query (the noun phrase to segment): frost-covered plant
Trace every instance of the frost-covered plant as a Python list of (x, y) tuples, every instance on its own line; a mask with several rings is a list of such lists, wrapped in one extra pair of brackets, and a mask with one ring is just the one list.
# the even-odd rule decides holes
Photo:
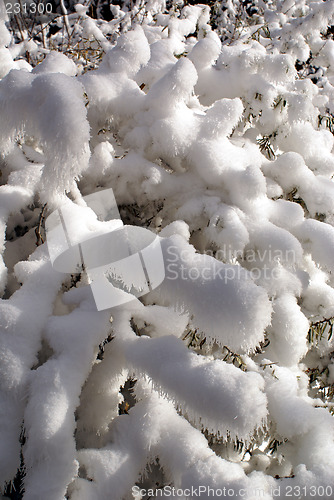
[[(0, 147), (2, 152), (0, 209), (2, 240), (0, 323), (0, 469), (2, 489), (10, 495), (10, 483), (21, 478), (24, 500), (142, 499), (139, 486), (155, 489), (170, 485), (185, 491), (198, 486), (233, 490), (235, 498), (272, 498), (300, 491), (303, 498), (334, 497), (333, 390), (334, 385), (333, 340), (334, 295), (333, 284), (334, 215), (333, 94), (334, 43), (327, 28), (333, 23), (333, 2), (246, 2), (242, 10), (233, 1), (219, 3), (211, 21), (209, 6), (173, 4), (168, 11), (160, 1), (117, 7), (112, 21), (90, 18), (82, 4), (60, 18), (68, 29), (62, 53), (38, 40), (33, 47), (35, 59), (22, 59), (28, 40), (13, 42), (1, 3)], [(124, 223), (145, 227), (159, 235), (167, 273), (161, 286), (141, 298), (109, 310), (97, 311), (85, 270), (71, 275), (60, 274), (51, 265), (43, 230), (43, 219), (65, 204), (74, 211), (70, 237), (75, 239), (85, 224), (91, 231), (104, 226), (85, 205), (84, 196), (106, 188), (113, 189)], [(84, 43), (100, 54), (86, 53), (86, 65), (80, 52)], [(53, 34), (54, 47), (61, 48), (60, 34)]]

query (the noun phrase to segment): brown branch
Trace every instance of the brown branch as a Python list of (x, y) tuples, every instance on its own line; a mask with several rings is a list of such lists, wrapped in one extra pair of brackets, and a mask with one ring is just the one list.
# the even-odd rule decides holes
[(36, 246), (38, 246), (44, 243), (44, 239), (41, 233), (42, 226), (45, 218), (45, 212), (47, 204), (46, 202), (42, 208), (39, 218), (39, 220), (38, 225), (35, 230), (36, 238)]

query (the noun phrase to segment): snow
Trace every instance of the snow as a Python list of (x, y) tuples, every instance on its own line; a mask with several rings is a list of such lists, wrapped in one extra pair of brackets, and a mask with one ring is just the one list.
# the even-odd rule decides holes
[(326, 270), (333, 271), (333, 266), (332, 251), (334, 240), (334, 231), (333, 227), (316, 220), (309, 220), (304, 221), (296, 228), (296, 232), (300, 235), (299, 237), (304, 244), (306, 250), (308, 250), (316, 261)]
[[(136, 369), (148, 375), (150, 379), (154, 381), (154, 386), (171, 399), (187, 414), (191, 421), (196, 421), (201, 407), (204, 406), (205, 412), (201, 411), (201, 418), (197, 423), (212, 432), (226, 436), (227, 431), (233, 436), (237, 436), (247, 440), (255, 428), (260, 427), (266, 416), (266, 398), (262, 392), (263, 380), (257, 373), (247, 375), (232, 365), (225, 365), (218, 360), (204, 362), (199, 356), (189, 353), (181, 341), (172, 336), (165, 336), (158, 339), (140, 339), (130, 344), (126, 351), (126, 356)], [(251, 416), (243, 410), (248, 407), (249, 401), (253, 401), (255, 409)], [(193, 384), (194, 377), (198, 380), (197, 385)], [(236, 392), (238, 393), (238, 400), (233, 399)], [(214, 398), (215, 405), (210, 404)]]
[(77, 73), (77, 68), (74, 62), (70, 59), (64, 54), (56, 52), (52, 52), (47, 55), (45, 59), (31, 71), (36, 74), (47, 73), (61, 73), (65, 74), (69, 76), (75, 76)]
[[(331, 456), (325, 455), (316, 451), (320, 443), (323, 451), (329, 450), (333, 433), (332, 418), (325, 409), (312, 407), (307, 396), (298, 393), (298, 384), (297, 377), (285, 368), (274, 368), (277, 380), (270, 382), (275, 387), (268, 399), (269, 411), (275, 415), (275, 419), (277, 423), (277, 430), (280, 435), (294, 441), (296, 448), (296, 453), (294, 460), (302, 460), (306, 467), (317, 472), (320, 476), (329, 480), (328, 484), (332, 484), (332, 479), (330, 480), (333, 463)], [(307, 453), (304, 452), (308, 449)]]
[(157, 486), (231, 488), (238, 498), (273, 500), (275, 487), (307, 490), (304, 498), (312, 498), (311, 487), (330, 486), (333, 499), (333, 348), (334, 149), (333, 124), (334, 72), (333, 3), (319, 1), (219, 2), (211, 9), (206, 5), (150, 0), (144, 4), (121, 2), (110, 9), (114, 17), (109, 22), (101, 18), (102, 1), (94, 19), (84, 4), (67, 5), (68, 13), (56, 21), (61, 30), (53, 34), (46, 23), (41, 32), (16, 31), (0, 3), (0, 171), (0, 290), (0, 488), (3, 495), (24, 459), (24, 500), (53, 499), (86, 500), (142, 498), (132, 487)]
[[(92, 483), (78, 479), (73, 486), (73, 498), (100, 498), (111, 490), (121, 498), (130, 486), (149, 455), (159, 455), (161, 462), (176, 486), (183, 489), (208, 485), (218, 489), (224, 487), (234, 488), (243, 487), (253, 489), (259, 481), (257, 478), (247, 479), (240, 466), (228, 462), (218, 457), (208, 448), (205, 438), (178, 415), (171, 404), (159, 398), (158, 394), (153, 391), (147, 401), (138, 403), (128, 416), (123, 416), (119, 419), (117, 427), (114, 431), (118, 436), (117, 442), (99, 450), (95, 450), (88, 454), (84, 450), (80, 454), (80, 459), (86, 468), (88, 477), (95, 478)], [(140, 435), (134, 433), (134, 423), (140, 421)]]
[(272, 339), (270, 347), (267, 353), (270, 354), (271, 359), (275, 359), (282, 366), (295, 366), (304, 357), (308, 350), (306, 338), (309, 327), (309, 323), (306, 317), (302, 313), (295, 297), (291, 294), (286, 293), (277, 298), (274, 302), (271, 326), (269, 330), (272, 332)]
[(130, 77), (134, 75), (138, 72), (142, 65), (144, 65), (149, 61), (150, 55), (150, 50), (148, 42), (141, 27), (137, 26), (135, 30), (126, 35), (120, 36), (115, 47), (107, 53), (105, 62), (101, 67), (102, 70), (114, 73), (124, 73)]
[[(53, 73), (34, 75), (25, 71), (13, 70), (1, 81), (0, 97), (2, 110), (5, 118), (2, 123), (0, 131), (1, 135), (4, 139), (0, 148), (5, 154), (11, 151), (17, 137), (36, 134), (45, 157), (45, 162), (41, 180), (43, 189), (52, 197), (52, 193), (56, 192), (56, 187), (70, 190), (73, 186), (73, 177), (79, 177), (80, 173), (87, 167), (90, 154), (88, 146), (89, 136), (89, 125), (86, 119), (86, 112), (83, 97), (83, 90), (80, 84), (65, 74)], [(68, 178), (63, 174), (64, 169), (71, 173)], [(72, 117), (70, 121), (66, 120), (68, 115)]]
[[(23, 285), (8, 301), (2, 300), (0, 305), (1, 311), (1, 399), (7, 412), (1, 412), (1, 453), (0, 453), (2, 481), (10, 480), (19, 464), (19, 456), (16, 452), (19, 448), (18, 438), (25, 407), (25, 398), (30, 371), (36, 360), (36, 355), (40, 346), (42, 332), (47, 320), (48, 315), (52, 313), (52, 304), (61, 282), (61, 276), (53, 270), (45, 253), (38, 257), (37, 255), (29, 261), (17, 266), (18, 279), (23, 281)], [(40, 250), (37, 254), (41, 254)]]
[[(164, 304), (188, 311), (191, 315), (194, 327), (204, 332), (211, 339), (215, 339), (223, 345), (227, 345), (231, 349), (239, 349), (246, 350), (253, 349), (263, 338), (264, 329), (270, 323), (271, 306), (266, 294), (262, 288), (256, 287), (245, 271), (241, 267), (223, 264), (209, 255), (200, 255), (195, 253), (195, 249), (184, 241), (178, 234), (160, 242), (164, 256), (166, 277), (162, 284), (151, 293), (152, 301), (158, 300)], [(205, 298), (211, 297), (210, 302)]]

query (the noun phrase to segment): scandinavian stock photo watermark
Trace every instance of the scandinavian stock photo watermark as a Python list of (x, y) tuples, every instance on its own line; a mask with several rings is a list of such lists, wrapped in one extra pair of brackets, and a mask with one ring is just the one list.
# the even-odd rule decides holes
[[(279, 278), (281, 262), (293, 266), (296, 260), (293, 249), (281, 250), (275, 249), (269, 244), (267, 248), (259, 249), (248, 247), (237, 249), (224, 244), (214, 252), (207, 250), (203, 254), (195, 253), (192, 246), (187, 249), (168, 243), (162, 243), (163, 238), (146, 228), (134, 226), (124, 226), (120, 216), (112, 188), (83, 197), (88, 207), (79, 206), (70, 201), (51, 213), (46, 220), (47, 245), (52, 265), (57, 271), (65, 273), (76, 273), (83, 269), (86, 271), (97, 309), (104, 310), (131, 301), (135, 297), (140, 297), (157, 288), (166, 280), (183, 280), (204, 282), (215, 280), (221, 280), (226, 284), (231, 281), (248, 277), (254, 281), (275, 279)], [(85, 217), (99, 221), (100, 225), (85, 222)]]
[(161, 488), (154, 489), (152, 488), (149, 489), (141, 488), (137, 485), (132, 487), (132, 494), (134, 499), (175, 498), (179, 498), (183, 499), (188, 498), (237, 498), (241, 499), (245, 498), (265, 498), (269, 495), (273, 498), (294, 498), (298, 499), (309, 498), (332, 498), (333, 490), (332, 486), (312, 485), (307, 486), (291, 485), (282, 485), (278, 484), (267, 489), (261, 488), (240, 488), (226, 487), (216, 488), (205, 485), (192, 486), (187, 488), (177, 488), (173, 486), (167, 485)]
[[(99, 230), (93, 231), (90, 226), (81, 222), (83, 208), (70, 203), (59, 208), (46, 219), (47, 244), (51, 262), (54, 268), (59, 272), (72, 273), (84, 268), (87, 273), (94, 299), (98, 310), (104, 310), (130, 301), (145, 294), (159, 286), (165, 277), (164, 262), (159, 237), (148, 229), (132, 226), (123, 226), (112, 189), (107, 189), (84, 197), (87, 207), (94, 212), (97, 218), (101, 223), (112, 222), (114, 226), (100, 224)], [(88, 216), (92, 213), (86, 212)]]
[[(180, 250), (177, 246), (169, 245), (166, 252), (165, 259), (166, 279), (173, 280), (208, 281), (218, 279), (222, 280), (225, 284), (236, 279), (240, 279), (245, 276), (245, 271), (254, 282), (260, 279), (279, 279), (281, 271), (281, 263), (289, 263), (291, 268), (296, 263), (296, 256), (293, 249), (289, 249), (285, 251), (274, 249), (269, 245), (267, 249), (262, 250), (250, 248), (246, 250), (242, 249), (236, 250), (228, 245), (224, 245), (216, 251), (206, 250), (204, 255), (213, 258), (209, 259), (204, 259), (202, 254), (190, 255), (188, 250)], [(244, 263), (244, 267), (240, 265), (239, 260)]]

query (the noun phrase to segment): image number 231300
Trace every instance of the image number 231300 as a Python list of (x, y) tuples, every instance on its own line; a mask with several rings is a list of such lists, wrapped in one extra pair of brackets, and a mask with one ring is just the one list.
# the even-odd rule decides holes
[(21, 14), (52, 14), (52, 2), (45, 3), (41, 2), (37, 3), (34, 2), (28, 3), (19, 2), (15, 3), (8, 2), (5, 4), (7, 15), (14, 14), (14, 15)]

